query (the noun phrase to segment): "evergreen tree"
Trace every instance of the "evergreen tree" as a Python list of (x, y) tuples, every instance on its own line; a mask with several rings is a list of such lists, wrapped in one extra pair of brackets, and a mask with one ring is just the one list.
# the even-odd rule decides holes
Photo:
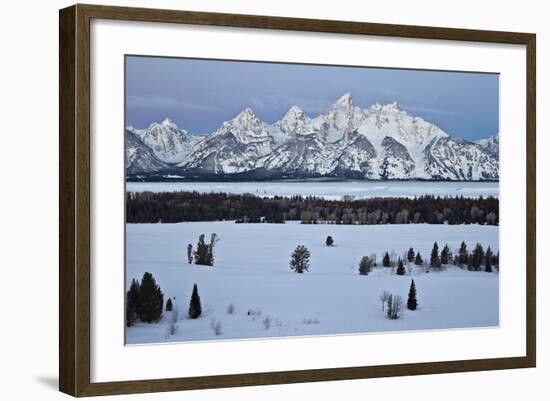
[(187, 253), (188, 263), (191, 264), (192, 264), (193, 260), (193, 248), (192, 244), (189, 243), (187, 246)]
[(441, 267), (441, 260), (439, 256), (439, 250), (437, 242), (434, 242), (434, 243), (431, 254), (430, 261), (430, 266), (438, 268)]
[(156, 283), (156, 281), (151, 273), (146, 272), (143, 276), (139, 290), (139, 302), (138, 315), (141, 320), (148, 323), (159, 320), (161, 318), (164, 304), (164, 299), (163, 294), (160, 288)]
[(359, 274), (362, 275), (367, 275), (371, 272), (372, 268), (372, 263), (371, 259), (367, 256), (364, 256), (361, 260), (359, 266)]
[(414, 280), (414, 278), (411, 282), (410, 288), (409, 290), (407, 304), (407, 308), (410, 310), (416, 310), (417, 306), (416, 292), (416, 288)]
[(419, 252), (417, 252), (416, 256), (414, 261), (415, 265), (423, 265), (424, 262)]
[(458, 263), (459, 265), (464, 266), (468, 264), (469, 254), (465, 242), (463, 241), (460, 246), (459, 252), (458, 255)]
[(173, 304), (171, 298), (169, 298), (166, 303), (166, 305), (165, 310), (168, 311), (172, 311), (173, 309)]
[(390, 257), (388, 252), (386, 252), (383, 258), (382, 265), (385, 267), (389, 267), (391, 266), (391, 262)]
[(477, 271), (481, 270), (481, 266), (484, 261), (484, 252), (483, 247), (478, 242), (472, 254), (471, 267), (471, 269)]
[(310, 251), (303, 245), (298, 245), (292, 253), (291, 255), (291, 259), (289, 263), (291, 270), (293, 270), (297, 273), (303, 273), (304, 271), (308, 271), (309, 267)]
[(139, 282), (135, 279), (133, 279), (130, 288), (127, 292), (126, 301), (126, 325), (129, 327), (133, 325), (138, 318), (139, 298)]
[(196, 248), (194, 252), (194, 256), (195, 264), (202, 265), (209, 265), (209, 253), (210, 253), (208, 244), (206, 244), (205, 239), (205, 234), (200, 234)]
[(410, 247), (407, 254), (407, 258), (408, 262), (412, 263), (414, 261), (415, 257), (414, 249), (411, 247)]
[(396, 270), (396, 274), (401, 275), (405, 275), (405, 268), (401, 259), (400, 257), (398, 260), (398, 265)]
[(194, 284), (188, 312), (189, 316), (189, 318), (194, 319), (198, 318), (201, 315), (202, 311), (201, 303), (200, 298), (198, 291), (197, 284)]
[(444, 265), (448, 265), (449, 263), (449, 248), (447, 244), (446, 244), (441, 252), (441, 264)]
[(485, 254), (485, 262), (484, 260), (485, 266), (485, 270), (486, 272), (491, 273), (492, 272), (492, 268), (493, 254), (491, 249), (489, 245), (488, 247)]

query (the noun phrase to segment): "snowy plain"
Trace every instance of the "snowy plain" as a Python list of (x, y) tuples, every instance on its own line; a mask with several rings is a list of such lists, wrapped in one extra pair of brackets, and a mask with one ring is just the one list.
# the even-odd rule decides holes
[[(359, 276), (357, 268), (362, 256), (376, 253), (379, 264), (384, 252), (394, 250), (400, 255), (411, 246), (427, 260), (435, 239), (441, 248), (446, 243), (455, 251), (463, 239), (471, 251), (477, 242), (498, 251), (498, 227), (477, 225), (303, 225), (298, 223), (276, 224), (236, 224), (232, 222), (198, 222), (171, 224), (127, 224), (126, 287), (134, 277), (140, 279), (145, 271), (152, 272), (167, 299), (173, 296), (179, 312), (176, 334), (168, 335), (170, 312), (165, 312), (161, 322), (152, 324), (140, 323), (126, 330), (126, 344), (171, 342), (364, 333), (401, 330), (420, 330), (499, 326), (499, 273), (472, 272), (456, 268), (426, 273), (424, 269), (410, 268), (404, 276), (394, 275), (391, 268), (377, 268), (367, 276)], [(391, 321), (383, 314), (379, 294), (385, 290), (400, 296), (406, 301), (411, 278), (416, 282), (419, 306), (417, 311), (404, 310), (401, 319)], [(214, 231), (221, 239), (215, 249), (215, 267), (187, 264), (186, 247), (188, 243), (195, 245), (199, 235), (205, 233), (207, 240)], [(311, 253), (311, 267), (309, 272), (298, 274), (291, 271), (288, 264), (291, 252), (299, 244), (307, 245)], [(186, 317), (193, 283), (198, 285), (204, 313), (194, 321)], [(216, 335), (211, 327), (212, 318), (221, 324), (221, 334)], [(328, 234), (334, 237), (335, 247), (326, 247), (323, 241)], [(227, 313), (231, 303), (235, 308), (234, 313)]]
[(428, 181), (362, 181), (354, 180), (338, 181), (316, 180), (287, 180), (285, 181), (245, 182), (126, 182), (126, 188), (127, 192), (140, 192), (144, 191), (157, 192), (189, 191), (208, 192), (223, 192), (237, 194), (248, 193), (264, 197), (301, 195), (305, 196), (309, 195), (321, 197), (328, 199), (340, 199), (344, 196), (352, 196), (358, 199), (373, 197), (414, 197), (428, 194), (438, 196), (458, 196), (471, 197), (488, 196), (499, 197), (499, 182), (480, 182), (476, 181), (466, 182), (456, 182), (444, 181), (440, 182)]

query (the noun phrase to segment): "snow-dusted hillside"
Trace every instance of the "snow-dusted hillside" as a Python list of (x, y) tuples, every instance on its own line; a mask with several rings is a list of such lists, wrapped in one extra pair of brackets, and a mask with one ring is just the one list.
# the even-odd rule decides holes
[(481, 145), (484, 149), (488, 151), (494, 155), (498, 158), (499, 156), (499, 135), (498, 133), (494, 135), (487, 138), (476, 141), (479, 145)]
[(126, 158), (125, 163), (127, 174), (136, 174), (145, 171), (155, 171), (163, 169), (167, 167), (167, 165), (159, 160), (154, 154), (152, 150), (142, 142), (138, 136), (132, 130), (126, 130), (125, 135)]
[(147, 129), (137, 130), (132, 127), (128, 127), (127, 130), (132, 132), (139, 137), (146, 146), (152, 151), (156, 158), (165, 163), (181, 163), (189, 154), (193, 146), (202, 138), (190, 135), (185, 130), (179, 129), (175, 123), (167, 118), (160, 123), (153, 122)]
[[(170, 164), (163, 170), (193, 177), (244, 174), (249, 178), (312, 177), (322, 176), (380, 180), (397, 179), (499, 180), (498, 136), (475, 143), (452, 137), (435, 125), (400, 109), (396, 102), (385, 105), (375, 104), (365, 109), (355, 106), (351, 93), (346, 93), (333, 104), (327, 112), (313, 118), (306, 115), (300, 107), (292, 106), (279, 122), (268, 124), (260, 120), (249, 107), (233, 119), (225, 122), (214, 132), (204, 137), (189, 135), (167, 119), (161, 124), (154, 123), (146, 130), (132, 130), (154, 154), (159, 161)], [(164, 169), (143, 168), (141, 174), (156, 173)]]
[[(463, 239), (471, 251), (477, 242), (498, 252), (498, 227), (478, 225), (377, 225), (367, 226), (280, 224), (236, 224), (232, 222), (199, 222), (172, 224), (127, 224), (126, 287), (134, 277), (140, 279), (145, 271), (152, 272), (167, 299), (174, 296), (179, 312), (176, 334), (168, 335), (170, 312), (165, 312), (162, 321), (156, 324), (139, 323), (127, 329), (127, 344), (161, 342), (361, 333), (402, 330), (418, 330), (498, 326), (499, 322), (499, 273), (474, 272), (453, 268), (439, 272), (412, 268), (403, 276), (394, 275), (389, 268), (378, 268), (367, 276), (359, 276), (357, 269), (362, 256), (376, 253), (379, 263), (384, 251), (394, 250), (401, 254), (411, 246), (428, 260), (434, 240), (442, 247), (446, 242), (455, 252)], [(389, 320), (381, 310), (380, 293), (385, 290), (406, 299), (411, 279), (415, 279), (419, 305), (416, 311), (405, 310), (399, 320)], [(195, 245), (199, 235), (203, 233), (209, 238), (214, 231), (221, 238), (215, 249), (215, 267), (207, 267), (187, 263), (186, 243)], [(304, 244), (311, 251), (311, 267), (309, 272), (297, 274), (288, 269), (290, 254), (297, 244)], [(203, 314), (199, 319), (191, 320), (187, 316), (191, 291), (196, 282), (201, 299)], [(212, 319), (221, 322), (221, 334), (216, 336), (210, 325)], [(327, 235), (333, 236), (336, 246), (326, 247), (323, 241)], [(229, 304), (235, 305), (234, 313), (228, 313)]]

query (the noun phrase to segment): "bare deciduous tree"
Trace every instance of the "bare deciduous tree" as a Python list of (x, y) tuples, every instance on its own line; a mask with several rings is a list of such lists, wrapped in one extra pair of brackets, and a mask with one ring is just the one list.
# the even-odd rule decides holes
[(382, 311), (386, 310), (385, 309), (385, 306), (389, 299), (389, 298), (391, 295), (389, 292), (384, 290), (380, 295), (379, 298), (382, 303)]

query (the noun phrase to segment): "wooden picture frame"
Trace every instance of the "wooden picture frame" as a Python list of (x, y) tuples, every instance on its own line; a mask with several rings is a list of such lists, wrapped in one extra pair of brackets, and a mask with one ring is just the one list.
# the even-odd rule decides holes
[[(59, 187), (60, 260), (59, 271), (59, 391), (75, 396), (84, 396), (198, 389), (369, 378), (534, 367), (536, 363), (536, 281), (535, 262), (536, 240), (536, 178), (535, 171), (536, 77), (536, 38), (534, 34), (354, 22), (165, 10), (87, 5), (79, 4), (60, 10), (59, 19), (60, 38), (59, 101), (60, 146)], [(517, 357), (404, 364), (226, 375), (92, 383), (90, 377), (91, 352), (90, 317), (90, 214), (91, 210), (90, 183), (90, 23), (91, 19), (101, 19), (215, 26), (366, 35), (524, 45), (526, 49), (527, 93), (527, 109), (526, 130), (527, 150), (526, 283), (526, 356)]]

